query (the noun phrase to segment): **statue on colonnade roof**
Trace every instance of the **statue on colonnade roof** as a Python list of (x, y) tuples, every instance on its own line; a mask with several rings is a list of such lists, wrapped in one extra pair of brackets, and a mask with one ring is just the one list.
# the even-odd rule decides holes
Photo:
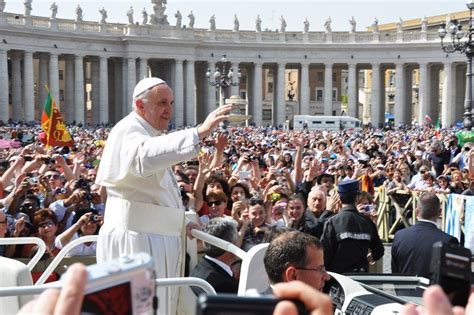
[(148, 22), (148, 14), (145, 7), (144, 9), (143, 7), (142, 16), (142, 25), (146, 25)]
[(179, 10), (175, 13), (176, 21), (176, 26), (177, 28), (181, 28), (182, 24), (182, 15)]
[(51, 13), (51, 14), (50, 18), (54, 20), (55, 18), (56, 20), (56, 16), (58, 11), (58, 7), (56, 3), (54, 1), (50, 7)]
[(101, 13), (101, 19), (100, 23), (103, 24), (107, 23), (106, 22), (107, 16), (108, 18), (107, 12), (104, 7), (100, 10), (99, 11), (100, 15)]
[(421, 31), (426, 32), (428, 27), (428, 22), (426, 18), (426, 17), (425, 15), (421, 21)]
[(32, 0), (25, 0), (24, 3), (25, 11), (24, 15), (26, 16), (30, 16), (31, 15), (32, 7)]
[(153, 25), (161, 24), (162, 25), (169, 25), (169, 23), (167, 19), (167, 15), (165, 13), (167, 1), (165, 0), (152, 0), (153, 7), (154, 13), (150, 15), (150, 23)]
[(256, 30), (257, 32), (261, 32), (261, 25), (262, 21), (259, 14), (258, 16), (257, 14), (256, 22), (255, 20), (256, 26)]
[(283, 14), (280, 18), (281, 25), (280, 26), (280, 33), (284, 33), (286, 30), (287, 25), (286, 21), (283, 16)]
[(189, 21), (188, 28), (194, 28), (195, 19), (192, 9), (191, 11), (188, 15)]
[(133, 18), (134, 11), (132, 5), (128, 11), (127, 10), (127, 15), (129, 24), (134, 24), (134, 16)]
[(350, 33), (351, 31), (351, 33), (355, 33), (356, 31), (356, 21), (353, 15), (351, 19), (352, 20), (349, 20), (351, 27)]
[(310, 24), (307, 18), (307, 16), (304, 21), (304, 33), (308, 33), (309, 32), (309, 28)]
[(234, 32), (238, 32), (240, 27), (240, 23), (238, 18), (236, 14), (234, 16), (234, 26), (233, 30)]
[(4, 9), (6, 4), (4, 0), (0, 0), (0, 13), (3, 13)]
[(325, 30), (327, 33), (331, 33), (332, 31), (331, 24), (332, 22), (331, 17), (327, 17), (329, 18), (325, 21), (324, 26)]
[(373, 33), (377, 33), (379, 32), (378, 21), (377, 17), (375, 17), (372, 26)]
[(396, 24), (397, 28), (397, 32), (402, 32), (403, 22), (402, 18), (400, 17), (398, 22)]
[(82, 22), (83, 20), (83, 11), (81, 7), (79, 6), (81, 5), (77, 5), (75, 12), (76, 14), (76, 22)]
[(216, 19), (214, 13), (210, 18), (209, 22), (210, 24), (209, 30), (216, 30)]

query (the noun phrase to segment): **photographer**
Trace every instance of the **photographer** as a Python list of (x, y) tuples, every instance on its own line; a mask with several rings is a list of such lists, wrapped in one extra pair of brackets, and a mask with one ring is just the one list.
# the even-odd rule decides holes
[(89, 183), (83, 179), (79, 179), (73, 183), (73, 192), (68, 198), (64, 199), (58, 200), (50, 204), (49, 207), (55, 213), (57, 217), (59, 222), (58, 227), (61, 232), (71, 227), (73, 218), (71, 215), (75, 211), (82, 209), (95, 208), (95, 205), (101, 205), (101, 200), (99, 194), (91, 193)]
[[(93, 235), (97, 234), (102, 223), (102, 217), (95, 211), (91, 209), (80, 209), (75, 213), (71, 227), (59, 235), (58, 238), (62, 248), (72, 241), (82, 236)], [(73, 248), (68, 254), (68, 256), (96, 256), (96, 242), (89, 242), (87, 243), (83, 243)]]

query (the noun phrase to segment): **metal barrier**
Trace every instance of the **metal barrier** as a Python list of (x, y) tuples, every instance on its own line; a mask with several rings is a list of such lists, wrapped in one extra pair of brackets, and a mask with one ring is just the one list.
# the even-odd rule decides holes
[[(194, 286), (198, 287), (202, 289), (209, 295), (216, 295), (216, 291), (214, 289), (209, 283), (202, 279), (191, 277), (185, 278), (177, 278), (155, 279), (157, 286)], [(4, 287), (0, 288), (0, 297), (12, 296), (25, 295), (37, 295), (47, 289), (52, 288), (61, 288), (61, 283), (58, 281), (54, 282), (45, 284), (28, 286), (16, 287)]]
[[(422, 192), (414, 191), (409, 192), (404, 190), (397, 190), (395, 193), (387, 194), (385, 187), (379, 187), (375, 193), (375, 201), (377, 204), (377, 221), (376, 223), (380, 239), (386, 242), (392, 240), (400, 224), (404, 224), (404, 227), (408, 227), (413, 224), (416, 223), (417, 219), (415, 210), (417, 206), (418, 198)], [(448, 196), (448, 194), (438, 193), (437, 195), (441, 203), (441, 223), (442, 229), (444, 229), (445, 223), (445, 208)], [(393, 207), (395, 210), (396, 218), (392, 224), (389, 223), (390, 215)], [(406, 196), (407, 200), (404, 204), (400, 204), (396, 197)], [(408, 217), (409, 210), (412, 210), (411, 217)]]
[(156, 279), (156, 283), (158, 287), (163, 286), (193, 286), (198, 287), (204, 290), (206, 294), (211, 295), (216, 295), (216, 292), (214, 288), (206, 281), (202, 279), (193, 277), (186, 277), (184, 278), (162, 278)]
[(74, 247), (80, 244), (88, 242), (96, 242), (99, 236), (95, 235), (89, 235), (87, 236), (83, 236), (76, 239), (72, 241), (62, 248), (60, 252), (56, 256), (46, 269), (42, 274), (40, 278), (37, 280), (36, 285), (42, 285), (50, 275), (56, 268), (69, 251)]
[(31, 244), (35, 244), (39, 247), (36, 253), (33, 258), (28, 261), (27, 266), (28, 268), (31, 272), (44, 254), (46, 250), (46, 245), (42, 239), (35, 237), (13, 237), (9, 238), (0, 238), (0, 245), (14, 245)]

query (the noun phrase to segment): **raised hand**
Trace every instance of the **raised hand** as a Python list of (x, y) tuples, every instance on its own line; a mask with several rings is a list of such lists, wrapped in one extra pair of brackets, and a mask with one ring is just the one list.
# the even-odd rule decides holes
[(228, 119), (228, 113), (233, 109), (233, 105), (229, 104), (225, 105), (219, 107), (210, 113), (202, 124), (198, 128), (199, 139), (202, 139), (208, 136), (219, 124), (221, 122)]
[(216, 150), (221, 152), (225, 150), (226, 147), (228, 142), (228, 138), (226, 134), (222, 133), (219, 133), (217, 136), (215, 143), (215, 146)]

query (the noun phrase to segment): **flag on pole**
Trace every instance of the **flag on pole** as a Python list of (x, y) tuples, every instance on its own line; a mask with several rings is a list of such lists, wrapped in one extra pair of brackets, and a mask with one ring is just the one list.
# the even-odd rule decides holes
[(65, 125), (62, 117), (56, 105), (56, 103), (50, 92), (46, 87), (48, 93), (42, 115), (41, 124), (42, 128), (46, 134), (46, 143), (47, 147), (54, 146), (72, 146), (74, 142), (72, 139), (70, 134)]
[(435, 128), (436, 132), (435, 130), (435, 136), (440, 139), (441, 137), (442, 139), (441, 130), (441, 121), (439, 117), (438, 118), (436, 122)]
[(428, 124), (432, 124), (433, 121), (432, 120), (430, 116), (426, 115), (424, 116), (426, 117), (424, 117)]
[(436, 122), (435, 128), (438, 130), (441, 129), (441, 120), (438, 116), (438, 118)]

